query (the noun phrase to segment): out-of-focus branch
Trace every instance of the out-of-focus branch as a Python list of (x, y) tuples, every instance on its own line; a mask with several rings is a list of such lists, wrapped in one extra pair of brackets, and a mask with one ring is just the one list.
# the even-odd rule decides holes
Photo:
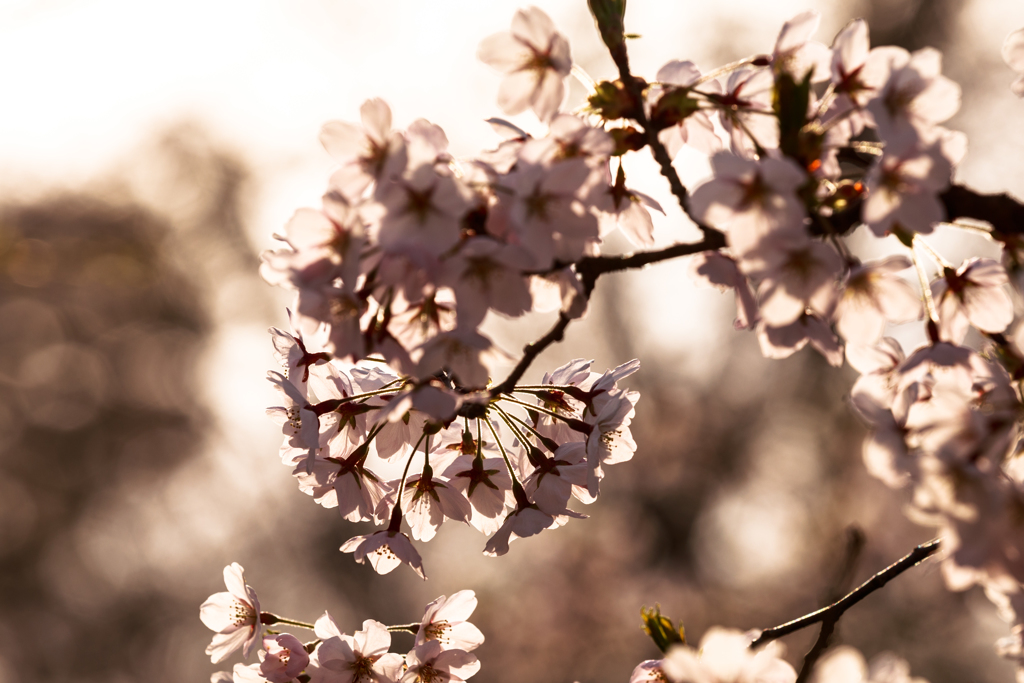
[(940, 540), (936, 539), (918, 546), (907, 555), (873, 576), (854, 590), (839, 600), (828, 606), (789, 622), (764, 630), (751, 644), (751, 648), (757, 648), (783, 636), (790, 634), (817, 623), (822, 623), (823, 627), (819, 639), (826, 641), (836, 623), (847, 610), (907, 570), (921, 562), (939, 550)]
[(994, 227), (994, 235), (998, 239), (999, 235), (1014, 236), (1024, 235), (1024, 204), (1007, 194), (983, 194), (962, 185), (951, 185), (940, 197), (949, 221), (964, 217), (985, 221)]

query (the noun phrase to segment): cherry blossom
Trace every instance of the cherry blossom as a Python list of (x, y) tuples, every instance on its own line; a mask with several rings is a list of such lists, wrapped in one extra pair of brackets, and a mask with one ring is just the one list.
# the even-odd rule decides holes
[(865, 178), (868, 192), (862, 211), (863, 220), (877, 236), (881, 237), (896, 229), (906, 232), (928, 234), (933, 231), (935, 223), (945, 220), (945, 212), (936, 195), (949, 185), (952, 170), (950, 162), (943, 156), (939, 143), (926, 148), (912, 146), (890, 153), (889, 148)]
[[(723, 145), (722, 140), (715, 131), (712, 118), (708, 112), (698, 110), (692, 112), (677, 124), (668, 127), (659, 132), (659, 140), (664, 144), (669, 155), (674, 158), (683, 146), (687, 145), (705, 154), (710, 155), (720, 151)], [(692, 61), (674, 60), (665, 64), (656, 74), (656, 80), (662, 87), (651, 87), (647, 99), (652, 105), (665, 93), (673, 91), (670, 85), (685, 89), (697, 85), (702, 74)]]
[(206, 626), (216, 632), (213, 640), (206, 650), (214, 663), (221, 662), (237, 649), (242, 648), (244, 657), (249, 658), (260, 639), (262, 628), (260, 622), (260, 604), (256, 593), (245, 581), (243, 567), (236, 562), (224, 567), (224, 580), (228, 591), (214, 594), (200, 607), (200, 618)]
[(812, 81), (820, 81), (829, 78), (829, 62), (832, 54), (825, 45), (810, 39), (820, 24), (820, 13), (813, 10), (801, 13), (784, 23), (772, 52), (772, 68), (777, 71), (786, 71), (797, 80), (801, 80), (810, 71)]
[(761, 161), (745, 159), (726, 153), (718, 153), (711, 160), (714, 178), (694, 190), (691, 206), (696, 217), (714, 227), (726, 232), (731, 246), (742, 258), (768, 241), (803, 240), (804, 208), (796, 194), (796, 188), (807, 180), (805, 173), (790, 160), (766, 159)]
[(749, 648), (757, 632), (744, 633), (714, 626), (705, 633), (697, 649), (684, 645), (673, 646), (666, 654), (661, 667), (668, 681), (672, 683), (792, 683), (796, 678), (796, 673), (790, 665), (780, 658), (781, 650), (776, 641), (756, 651)]
[(748, 279), (741, 271), (735, 259), (716, 251), (706, 251), (695, 255), (691, 261), (690, 272), (692, 278), (700, 284), (713, 286), (723, 291), (731, 288), (735, 290), (737, 315), (734, 324), (736, 329), (751, 329), (759, 318), (758, 308)]
[(301, 642), (291, 634), (284, 633), (272, 636), (266, 636), (263, 640), (263, 646), (266, 653), (262, 660), (260, 667), (260, 672), (262, 676), (272, 683), (287, 683), (297, 677), (309, 664), (310, 658)]
[(350, 636), (341, 632), (326, 611), (315, 623), (315, 633), (322, 641), (311, 656), (311, 666), (308, 672), (311, 683), (395, 683), (402, 669), (402, 655), (390, 653), (391, 635), (383, 623), (370, 619), (363, 621), (363, 629)]
[(375, 98), (366, 101), (360, 108), (362, 126), (337, 120), (325, 123), (320, 135), (321, 142), (327, 151), (344, 166), (332, 178), (331, 184), (347, 197), (358, 198), (373, 180), (379, 180), (401, 172), (405, 168), (407, 155), (404, 141), (400, 133), (391, 129), (392, 115), (390, 108), (383, 100)]
[(557, 32), (551, 19), (537, 7), (517, 10), (514, 16), (511, 31), (494, 34), (481, 42), (477, 52), (478, 59), (506, 75), (499, 89), (498, 104), (506, 114), (517, 114), (530, 107), (542, 121), (548, 122), (555, 115), (565, 96), (564, 80), (572, 68), (569, 43), (563, 35)]
[(416, 646), (406, 657), (406, 670), (400, 679), (401, 683), (446, 683), (450, 681), (461, 682), (471, 677), (480, 670), (480, 663), (474, 655), (459, 649), (444, 649), (438, 640), (429, 640)]
[(407, 478), (402, 496), (402, 503), (406, 520), (410, 526), (412, 537), (416, 540), (425, 542), (432, 539), (445, 518), (467, 522), (472, 513), (470, 504), (466, 497), (444, 480), (433, 476), (432, 469), (428, 464), (420, 476)]
[(1013, 304), (1004, 288), (1008, 281), (1006, 272), (1002, 265), (991, 259), (973, 258), (965, 261), (955, 272), (948, 267), (942, 277), (932, 283), (932, 296), (937, 306), (941, 333), (944, 339), (958, 343), (962, 341), (970, 324), (983, 332), (996, 333), (1003, 332), (1014, 319)]
[(812, 683), (928, 683), (924, 679), (910, 676), (910, 669), (907, 662), (891, 653), (882, 653), (873, 658), (869, 666), (866, 662), (862, 654), (853, 647), (843, 645), (832, 650), (822, 657), (816, 666), (813, 674), (810, 679)]
[(843, 351), (838, 339), (823, 319), (812, 313), (804, 313), (793, 322), (782, 326), (772, 326), (762, 321), (757, 328), (758, 339), (764, 357), (779, 359), (786, 358), (810, 343), (813, 348), (823, 355), (830, 364), (839, 367), (843, 361)]
[(910, 260), (903, 256), (893, 256), (877, 262), (860, 264), (852, 268), (847, 276), (835, 310), (836, 330), (848, 342), (861, 345), (871, 345), (882, 336), (885, 322), (902, 323), (920, 318), (923, 310), (920, 296), (904, 281), (895, 274), (912, 266)]
[(885, 57), (890, 74), (885, 84), (867, 106), (882, 139), (888, 142), (903, 144), (913, 144), (918, 139), (927, 145), (939, 135), (936, 127), (956, 113), (960, 105), (960, 87), (951, 80), (941, 75), (941, 55), (936, 49), (924, 48), (911, 54), (899, 48), (889, 48)]
[(354, 537), (345, 542), (340, 548), (341, 552), (354, 553), (355, 561), (361, 564), (368, 560), (375, 571), (380, 574), (387, 574), (403, 563), (408, 564), (422, 579), (426, 579), (421, 558), (408, 537), (404, 533), (388, 529), (367, 535)]
[(416, 635), (416, 646), (421, 645), (429, 641), (436, 641), (445, 649), (452, 649), (470, 651), (475, 649), (484, 642), (484, 637), (477, 627), (467, 621), (477, 606), (477, 600), (474, 592), (470, 590), (461, 590), (448, 597), (441, 596), (427, 605)]
[[(1002, 56), (1004, 60), (1011, 69), (1019, 73), (1024, 74), (1024, 29), (1020, 29), (1009, 34), (1004, 42), (1002, 49)], [(1024, 97), (1024, 75), (1020, 75), (1011, 86), (1012, 92), (1019, 97)]]

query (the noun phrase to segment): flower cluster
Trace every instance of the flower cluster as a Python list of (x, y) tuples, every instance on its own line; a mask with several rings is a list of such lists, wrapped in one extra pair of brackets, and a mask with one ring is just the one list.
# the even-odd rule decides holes
[[(691, 209), (696, 219), (725, 233), (727, 248), (697, 255), (690, 271), (699, 282), (737, 291), (737, 327), (756, 329), (764, 356), (782, 359), (809, 343), (835, 366), (847, 359), (862, 374), (852, 392), (852, 403), (872, 429), (863, 452), (868, 470), (891, 486), (912, 489), (911, 518), (937, 528), (946, 552), (942, 567), (950, 589), (981, 585), (1014, 625), (1014, 635), (1000, 648), (1020, 664), (1024, 626), (1024, 473), (1015, 454), (1024, 407), (1016, 381), (1024, 375), (1024, 340), (1003, 336), (1015, 319), (1006, 268), (994, 259), (970, 258), (957, 267), (944, 259), (924, 238), (946, 217), (940, 194), (950, 187), (952, 171), (966, 152), (964, 137), (941, 126), (959, 107), (959, 87), (940, 74), (941, 56), (932, 49), (870, 48), (865, 22), (856, 20), (841, 31), (830, 49), (809, 40), (817, 19), (809, 12), (786, 23), (771, 57), (754, 58), (729, 73), (725, 82), (702, 76), (689, 64), (690, 76), (658, 93), (655, 112), (667, 98), (686, 98), (695, 115), (716, 118), (729, 137), (711, 158), (713, 177), (694, 191)], [(907, 252), (863, 264), (845, 244), (847, 230), (865, 224), (876, 237), (895, 235)], [(895, 340), (884, 336), (885, 325), (924, 318), (929, 342), (907, 355)], [(963, 345), (971, 328), (992, 345), (984, 355)], [(921, 288), (917, 292), (898, 272), (915, 267)], [(1006, 43), (1007, 60), (1015, 64), (1019, 34)]]
[(416, 386), (414, 379), (397, 374), (383, 362), (367, 359), (354, 363), (309, 353), (300, 338), (276, 329), (272, 333), (287, 374), (271, 373), (271, 377), (287, 404), (267, 411), (281, 423), (285, 435), (280, 459), (292, 468), (300, 489), (325, 508), (336, 508), (348, 522), (369, 521), (388, 526), (379, 532), (350, 539), (340, 548), (385, 574), (404, 562), (426, 579), (419, 554), (401, 528), (404, 519), (414, 540), (430, 541), (446, 519), (467, 523), (490, 537), (484, 552), (492, 556), (507, 553), (509, 541), (563, 525), (572, 517), (583, 517), (567, 507), (573, 497), (587, 504), (596, 499), (606, 466), (630, 459), (636, 447), (629, 428), (638, 394), (618, 387), (618, 382), (639, 368), (636, 360), (601, 375), (590, 370), (591, 362), (576, 360), (552, 372), (539, 385), (523, 385), (473, 406), (475, 410), (459, 418), (449, 416), (455, 402), (474, 400), (431, 384)]
[[(628, 683), (794, 683), (797, 678), (796, 670), (782, 658), (782, 649), (776, 641), (758, 649), (752, 649), (751, 645), (758, 635), (757, 631), (743, 633), (735, 630), (713, 627), (705, 633), (698, 649), (679, 643), (668, 649), (663, 659), (644, 661), (635, 668)], [(818, 664), (810, 680), (814, 683), (928, 683), (923, 679), (910, 677), (908, 663), (891, 653), (878, 654), (868, 666), (860, 652), (850, 646), (840, 646), (826, 655)]]
[[(585, 108), (564, 112), (565, 79), (575, 71), (568, 42), (539, 8), (517, 11), (510, 30), (484, 39), (477, 56), (503, 74), (497, 104), (510, 116), (531, 109), (548, 131), (537, 137), (502, 119), (489, 120), (504, 141), (473, 159), (454, 159), (442, 128), (421, 119), (397, 131), (388, 104), (371, 99), (361, 107), (361, 123), (334, 121), (323, 126), (321, 142), (338, 163), (319, 208), (300, 209), (277, 238), (285, 245), (262, 255), (263, 278), (295, 292), (291, 331), (270, 330), (282, 371), (269, 373), (283, 404), (268, 410), (285, 434), (280, 454), (304, 493), (349, 521), (373, 521), (384, 529), (348, 540), (340, 549), (384, 574), (404, 562), (425, 579), (423, 564), (411, 541), (429, 541), (446, 519), (464, 522), (489, 536), (484, 553), (503, 555), (511, 542), (581, 517), (569, 501), (594, 502), (607, 466), (630, 459), (636, 448), (629, 431), (638, 395), (618, 385), (639, 367), (635, 360), (601, 374), (579, 359), (549, 372), (539, 384), (517, 384), (538, 353), (585, 313), (596, 275), (692, 253), (691, 273), (698, 282), (736, 292), (738, 328), (755, 330), (764, 356), (784, 359), (809, 344), (836, 367), (846, 360), (861, 373), (851, 401), (872, 429), (863, 452), (868, 471), (893, 487), (910, 489), (912, 518), (937, 528), (946, 551), (942, 568), (951, 589), (981, 585), (1015, 627), (999, 649), (1024, 669), (1024, 472), (1017, 446), (1024, 373), (1024, 334), (1005, 336), (1015, 320), (1007, 270), (997, 260), (977, 258), (950, 264), (925, 239), (947, 217), (944, 199), (966, 150), (965, 136), (942, 126), (960, 106), (960, 87), (942, 75), (939, 52), (870, 46), (867, 24), (854, 20), (827, 46), (812, 39), (819, 15), (808, 11), (785, 23), (771, 52), (703, 74), (693, 62), (672, 60), (649, 82), (631, 75), (624, 54), (620, 2), (590, 3), (621, 78), (594, 84)], [(464, 680), (479, 668), (472, 651), (483, 639), (467, 621), (476, 599), (467, 590), (429, 606), (411, 653), (390, 654), (390, 629), (370, 619), (352, 637), (342, 633), (327, 614), (311, 626), (319, 639), (305, 645), (287, 633), (264, 637), (259, 665), (235, 666), (233, 681)], [(792, 683), (797, 675), (772, 647), (752, 651), (753, 635), (712, 628), (697, 651), (682, 644), (637, 667), (632, 681)], [(653, 247), (652, 199), (628, 186), (620, 157), (650, 147), (681, 203), (706, 238), (686, 251), (642, 252), (636, 261), (601, 255), (602, 237), (617, 226), (636, 247)], [(283, 621), (263, 612), (237, 564), (225, 569), (227, 588), (203, 605), (201, 618), (217, 634), (207, 653), (218, 662), (240, 646), (247, 657), (260, 642), (261, 625)], [(505, 382), (492, 383), (492, 365), (507, 356), (480, 329), (489, 313), (510, 317), (557, 309), (559, 322), (540, 347), (531, 346)], [(848, 648), (829, 655), (818, 668), (818, 680), (908, 681), (907, 666), (895, 657), (867, 664)], [(671, 158), (686, 146), (709, 155), (712, 176), (689, 195), (672, 171)], [(852, 252), (846, 237), (859, 224), (878, 238), (893, 235), (906, 251), (865, 263)], [(924, 320), (928, 343), (908, 354), (885, 333), (887, 324)], [(1024, 33), (1017, 31), (1004, 44), (1004, 59), (1017, 71), (1024, 69)], [(981, 352), (964, 345), (972, 328), (989, 346)], [(914, 268), (917, 288), (899, 274)]]
[[(207, 652), (215, 663), (221, 662), (241, 646), (246, 660), (260, 641), (259, 662), (248, 665), (236, 663), (232, 672), (217, 672), (211, 678), (211, 683), (357, 683), (369, 681), (376, 683), (461, 683), (479, 671), (480, 663), (471, 652), (484, 642), (484, 635), (468, 620), (478, 602), (472, 591), (462, 590), (448, 597), (442, 596), (427, 605), (420, 623), (390, 627), (371, 619), (364, 620), (361, 630), (349, 635), (340, 630), (332, 617), (326, 611), (313, 625), (261, 611), (255, 591), (245, 583), (242, 567), (235, 563), (225, 568), (225, 583), (229, 591), (212, 595), (201, 607), (200, 618), (216, 634)], [(285, 624), (312, 630), (317, 638), (305, 643), (290, 633), (269, 632), (261, 638), (263, 625)], [(392, 632), (407, 632), (415, 636), (413, 648), (405, 655), (391, 651)]]

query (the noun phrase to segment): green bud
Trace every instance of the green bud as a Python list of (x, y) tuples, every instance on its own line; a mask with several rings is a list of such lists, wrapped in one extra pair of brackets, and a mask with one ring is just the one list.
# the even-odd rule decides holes
[(633, 119), (639, 104), (633, 96), (624, 86), (620, 80), (613, 81), (602, 81), (595, 86), (595, 92), (588, 97), (589, 108), (606, 120), (615, 120), (625, 118)]
[(625, 39), (623, 21), (625, 10), (626, 0), (588, 0), (588, 5), (591, 13), (601, 34), (603, 41), (611, 51), (621, 47)]
[(805, 150), (801, 138), (801, 132), (806, 124), (810, 93), (810, 77), (812, 72), (808, 71), (802, 80), (798, 82), (785, 70), (776, 73), (773, 97), (773, 107), (779, 120), (780, 148), (784, 155), (797, 161), (801, 166), (806, 167), (812, 159), (803, 158)]
[(676, 125), (699, 109), (699, 101), (689, 96), (689, 90), (685, 88), (672, 88), (663, 94), (654, 107), (651, 114), (651, 123), (657, 131)]
[(652, 608), (641, 607), (642, 629), (649, 635), (662, 652), (667, 652), (670, 647), (675, 644), (686, 644), (685, 633), (681, 624), (677, 630), (669, 618), (661, 614), (659, 604)]

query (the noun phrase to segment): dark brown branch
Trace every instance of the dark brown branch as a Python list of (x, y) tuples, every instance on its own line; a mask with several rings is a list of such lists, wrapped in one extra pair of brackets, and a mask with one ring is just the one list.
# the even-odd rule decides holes
[[(865, 543), (864, 533), (857, 526), (852, 526), (847, 529), (847, 544), (845, 556), (841, 565), (835, 582), (828, 592), (827, 603), (833, 603), (840, 599), (849, 589), (858, 560)], [(815, 664), (830, 643), (838, 618), (824, 620), (815, 643), (805, 656), (795, 683), (805, 683), (808, 679)]]
[(571, 320), (565, 313), (560, 312), (558, 320), (554, 326), (541, 338), (524, 346), (523, 355), (513, 370), (503, 382), (491, 388), (489, 393), (492, 398), (504, 393), (510, 393), (534, 360), (549, 346), (555, 342), (562, 340), (566, 329)]
[(584, 291), (591, 291), (593, 284), (601, 274), (639, 268), (662, 261), (710, 250), (718, 250), (725, 246), (724, 236), (717, 231), (707, 236), (702, 242), (677, 244), (655, 251), (644, 251), (618, 256), (585, 257), (576, 264), (576, 269), (584, 286)]
[(1024, 205), (1008, 194), (983, 194), (961, 185), (953, 185), (939, 196), (947, 213), (947, 220), (952, 221), (958, 218), (970, 218), (984, 221), (992, 225), (997, 238), (1001, 235), (1008, 236), (1017, 236), (1024, 235)]
[(873, 576), (857, 588), (833, 604), (794, 620), (762, 631), (761, 635), (751, 643), (751, 648), (760, 647), (774, 640), (817, 623), (832, 623), (832, 629), (843, 613), (905, 571), (918, 564), (939, 550), (941, 541), (936, 539), (918, 546), (907, 555)]
[(647, 140), (647, 144), (660, 168), (661, 173), (668, 181), (672, 192), (683, 210), (704, 234), (706, 241), (710, 241), (714, 236), (725, 241), (722, 233), (698, 220), (691, 212), (689, 192), (682, 182), (672, 164), (672, 160), (667, 151), (658, 138), (658, 132), (649, 120), (643, 106), (645, 84), (631, 74), (625, 42), (621, 40), (618, 44), (609, 46), (609, 51), (619, 72), (620, 79), (636, 103), (635, 111), (631, 112), (634, 119), (642, 128)]
[[(677, 244), (660, 250), (640, 252), (618, 256), (585, 257), (574, 265), (583, 287), (584, 296), (589, 297), (599, 276), (603, 274), (642, 267), (659, 262), (708, 250), (716, 250), (725, 246), (724, 236), (716, 231), (700, 242), (688, 244)], [(489, 389), (492, 397), (511, 392), (533, 362), (548, 346), (563, 339), (565, 331), (572, 319), (560, 312), (558, 321), (543, 337), (525, 346), (523, 356), (505, 380)]]
[(838, 618), (823, 621), (821, 629), (815, 643), (805, 656), (795, 683), (805, 683), (809, 678), (814, 666), (827, 647), (834, 631)]

